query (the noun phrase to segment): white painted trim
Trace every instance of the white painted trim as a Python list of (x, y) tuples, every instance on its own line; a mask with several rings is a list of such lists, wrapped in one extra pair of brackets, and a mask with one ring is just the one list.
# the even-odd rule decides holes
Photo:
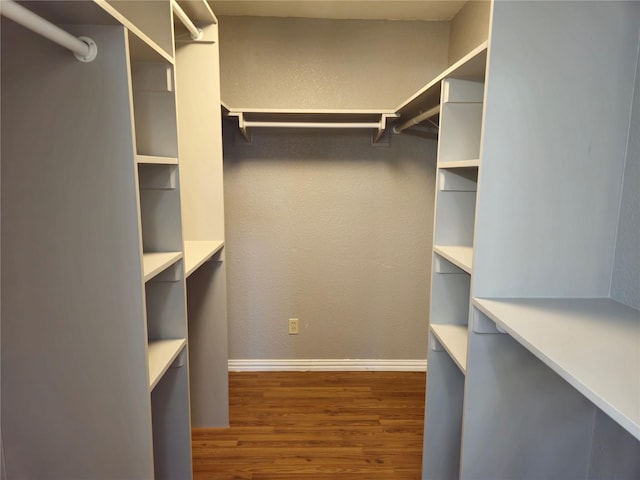
[(405, 360), (377, 359), (228, 359), (228, 369), (235, 372), (246, 371), (427, 371), (427, 359)]

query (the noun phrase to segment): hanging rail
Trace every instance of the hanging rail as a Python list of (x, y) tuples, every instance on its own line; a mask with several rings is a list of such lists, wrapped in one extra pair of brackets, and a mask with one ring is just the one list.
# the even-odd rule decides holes
[(439, 114), (440, 110), (440, 104), (430, 109), (425, 112), (421, 113), (405, 122), (393, 128), (394, 133), (398, 134), (407, 129), (411, 127), (419, 124), (430, 118), (431, 118)]
[(251, 143), (251, 137), (249, 132), (249, 128), (299, 128), (322, 129), (375, 129), (373, 143), (376, 143), (381, 137), (386, 129), (387, 119), (396, 115), (381, 113), (379, 120), (370, 122), (362, 121), (300, 121), (278, 120), (271, 121), (263, 120), (246, 120), (243, 112), (234, 112), (229, 112), (228, 116), (238, 118), (238, 125), (240, 130), (247, 141)]
[(96, 58), (97, 54), (97, 45), (91, 38), (85, 37), (75, 37), (59, 27), (53, 24), (12, 0), (1, 0), (0, 11), (1, 14), (28, 29), (44, 37), (73, 52), (76, 58), (83, 62), (90, 62)]
[(173, 0), (172, 3), (174, 12), (180, 21), (182, 22), (189, 32), (192, 39), (197, 40), (201, 39), (203, 32), (195, 25), (177, 2), (178, 1)]

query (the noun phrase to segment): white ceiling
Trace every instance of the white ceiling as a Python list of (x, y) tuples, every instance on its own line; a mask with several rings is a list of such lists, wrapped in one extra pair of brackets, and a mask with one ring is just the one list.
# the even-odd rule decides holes
[(345, 19), (358, 19), (407, 20), (417, 20), (446, 21), (451, 20), (466, 2), (457, 0), (416, 0), (412, 1), (400, 0), (294, 0), (282, 1), (260, 0), (244, 0), (222, 1), (208, 0), (216, 15), (294, 17)]

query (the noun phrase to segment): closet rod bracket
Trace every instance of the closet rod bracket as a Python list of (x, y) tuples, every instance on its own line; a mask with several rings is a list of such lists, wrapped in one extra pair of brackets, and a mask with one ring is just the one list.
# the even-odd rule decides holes
[(98, 49), (96, 43), (91, 39), (87, 37), (76, 37), (24, 7), (13, 0), (2, 0), (0, 3), (0, 14), (12, 20), (22, 26), (36, 33), (73, 52), (75, 57), (79, 60), (86, 63), (92, 61), (96, 58)]
[(81, 36), (77, 38), (88, 46), (88, 52), (85, 56), (78, 53), (74, 52), (74, 55), (79, 61), (87, 63), (93, 61), (97, 57), (98, 49), (97, 45), (95, 41), (89, 37)]

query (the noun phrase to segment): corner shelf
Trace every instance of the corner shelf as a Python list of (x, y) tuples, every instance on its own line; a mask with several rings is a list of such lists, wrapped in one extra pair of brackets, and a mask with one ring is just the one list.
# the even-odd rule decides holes
[(485, 299), (473, 298), (473, 305), (490, 318), (499, 326), (636, 438), (640, 440), (640, 311), (607, 298), (595, 299)]
[(148, 281), (175, 263), (183, 257), (182, 252), (149, 252), (143, 254), (143, 274), (144, 282)]
[(433, 251), (438, 254), (469, 274), (472, 274), (473, 251), (473, 247), (463, 246), (444, 246), (434, 245)]
[(432, 333), (445, 350), (447, 351), (462, 373), (466, 375), (468, 336), (468, 328), (464, 325), (431, 324), (431, 329)]
[(439, 75), (394, 110), (399, 116), (399, 122), (405, 122), (439, 105), (441, 94), (441, 84), (443, 79), (450, 78), (478, 81), (484, 81), (488, 42), (484, 42)]
[(173, 339), (169, 340), (162, 340), (150, 341), (148, 345), (148, 360), (149, 382), (149, 391), (152, 391), (167, 370), (182, 351), (186, 344), (186, 339)]
[(224, 247), (224, 241), (184, 241), (184, 248), (185, 277), (189, 276), (203, 264)]

